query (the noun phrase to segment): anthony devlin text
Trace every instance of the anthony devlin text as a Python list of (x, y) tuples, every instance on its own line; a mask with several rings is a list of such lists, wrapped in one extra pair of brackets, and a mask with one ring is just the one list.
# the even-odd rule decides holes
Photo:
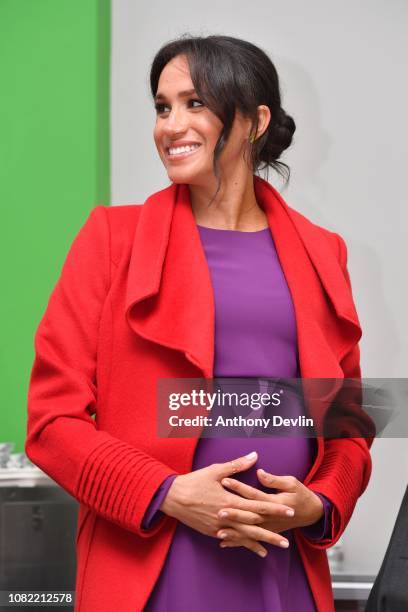
[(314, 421), (312, 418), (302, 415), (295, 418), (286, 418), (276, 415), (270, 418), (256, 418), (242, 417), (241, 415), (227, 418), (220, 415), (216, 419), (206, 416), (197, 416), (190, 418), (180, 417), (176, 415), (172, 415), (169, 419), (169, 424), (173, 427), (183, 427), (181, 426), (191, 427), (261, 427), (265, 429), (270, 426), (275, 427), (313, 427)]

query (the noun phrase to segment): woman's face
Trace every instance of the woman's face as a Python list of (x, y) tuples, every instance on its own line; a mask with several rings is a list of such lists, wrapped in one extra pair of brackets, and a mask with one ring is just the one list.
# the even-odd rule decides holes
[[(213, 170), (213, 158), (215, 146), (221, 132), (223, 125), (219, 118), (202, 103), (194, 92), (183, 94), (183, 92), (194, 89), (186, 57), (181, 55), (174, 58), (163, 69), (159, 79), (156, 100), (156, 121), (154, 129), (154, 140), (161, 159), (172, 182), (209, 186), (217, 183)], [(219, 159), (219, 164), (222, 176), (231, 176), (237, 164), (243, 164), (250, 173), (243, 156), (244, 149), (248, 144), (250, 121), (237, 113), (229, 139)], [(172, 154), (168, 149), (183, 146), (183, 142), (199, 146), (183, 154)]]

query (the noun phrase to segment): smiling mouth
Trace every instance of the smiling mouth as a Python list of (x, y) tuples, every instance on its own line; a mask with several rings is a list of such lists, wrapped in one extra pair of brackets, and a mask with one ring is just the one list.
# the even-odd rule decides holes
[(178, 153), (174, 154), (170, 154), (168, 148), (166, 148), (166, 155), (167, 159), (171, 161), (176, 160), (182, 159), (189, 156), (193, 155), (198, 151), (201, 146), (201, 144), (199, 144), (199, 145), (188, 151)]

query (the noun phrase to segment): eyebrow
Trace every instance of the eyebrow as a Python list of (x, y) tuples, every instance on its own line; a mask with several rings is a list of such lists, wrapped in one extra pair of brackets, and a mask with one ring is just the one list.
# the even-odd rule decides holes
[[(178, 93), (178, 98), (183, 97), (196, 93), (196, 91), (193, 87), (193, 89), (185, 90)], [(154, 99), (155, 101), (164, 100), (166, 99), (166, 96), (163, 94), (159, 92), (155, 97)]]

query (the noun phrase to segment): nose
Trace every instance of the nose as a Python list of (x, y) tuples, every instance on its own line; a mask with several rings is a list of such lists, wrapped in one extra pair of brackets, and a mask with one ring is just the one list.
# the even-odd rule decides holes
[(169, 114), (164, 124), (163, 128), (166, 134), (169, 138), (174, 139), (179, 136), (185, 133), (187, 129), (187, 117), (183, 114), (182, 110), (177, 111), (174, 107)]

